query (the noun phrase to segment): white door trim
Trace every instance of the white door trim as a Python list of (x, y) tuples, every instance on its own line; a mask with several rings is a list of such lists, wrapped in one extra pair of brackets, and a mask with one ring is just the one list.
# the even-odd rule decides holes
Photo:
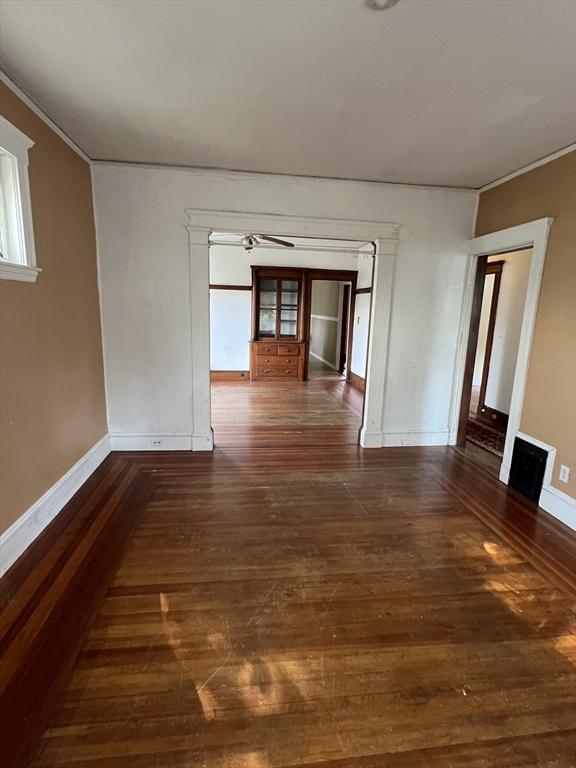
[(192, 450), (211, 450), (213, 446), (210, 406), (209, 333), (209, 236), (211, 232), (262, 232), (273, 235), (317, 237), (323, 239), (349, 239), (375, 242), (376, 247), (365, 395), (364, 419), (359, 440), (362, 447), (382, 447), (384, 440), (382, 428), (388, 355), (388, 346), (394, 265), (398, 241), (399, 224), (375, 221), (323, 218), (263, 213), (197, 209), (188, 209), (190, 277), (192, 360), (192, 403), (193, 421)]
[(504, 483), (508, 483), (514, 439), (519, 434), (528, 368), (549, 231), (554, 219), (547, 217), (475, 238), (469, 241), (469, 262), (461, 318), (456, 372), (453, 391), (451, 414), (451, 444), (455, 443), (458, 426), (458, 418), (464, 375), (464, 371), (476, 271), (476, 259), (481, 256), (532, 247), (532, 253), (517, 358), (503, 458), (500, 473), (500, 480)]

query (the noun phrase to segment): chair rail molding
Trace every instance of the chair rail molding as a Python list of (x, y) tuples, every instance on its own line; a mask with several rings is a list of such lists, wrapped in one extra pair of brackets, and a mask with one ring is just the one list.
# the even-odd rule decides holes
[(491, 255), (532, 247), (532, 253), (524, 306), (520, 337), (511, 398), (509, 418), (502, 463), (500, 471), (500, 479), (503, 483), (508, 484), (514, 440), (519, 435), (522, 410), (541, 282), (549, 233), (554, 218), (546, 217), (474, 238), (469, 241), (469, 260), (460, 322), (459, 341), (453, 386), (450, 425), (450, 443), (454, 444), (456, 439), (458, 416), (463, 385), (465, 361), (471, 315), (477, 258), (481, 256)]
[(346, 239), (372, 241), (375, 245), (375, 261), (366, 373), (366, 389), (364, 415), (359, 444), (365, 448), (384, 446), (383, 419), (387, 372), (390, 322), (395, 258), (399, 239), (400, 224), (388, 222), (335, 218), (318, 218), (270, 213), (196, 209), (187, 209), (189, 241), (192, 359), (192, 372), (193, 450), (212, 450), (213, 444), (210, 410), (209, 322), (209, 236), (211, 232), (245, 232), (262, 231), (270, 235), (316, 237), (322, 239)]

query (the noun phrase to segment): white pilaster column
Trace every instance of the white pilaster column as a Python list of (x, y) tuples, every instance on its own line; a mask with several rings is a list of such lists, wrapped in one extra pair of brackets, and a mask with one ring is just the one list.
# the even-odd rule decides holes
[(192, 420), (193, 426), (191, 447), (193, 451), (209, 451), (213, 449), (213, 433), (211, 425), (210, 386), (209, 268), (209, 229), (188, 227), (189, 235), (190, 293), (192, 384)]
[(376, 247), (373, 282), (366, 376), (366, 386), (363, 424), (360, 435), (360, 445), (365, 448), (378, 448), (383, 446), (383, 421), (386, 390), (393, 280), (397, 241), (396, 232), (394, 236), (375, 240)]

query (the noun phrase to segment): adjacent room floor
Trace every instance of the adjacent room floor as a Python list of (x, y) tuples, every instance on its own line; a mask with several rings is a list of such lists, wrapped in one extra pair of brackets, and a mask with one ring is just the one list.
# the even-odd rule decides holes
[(213, 383), (211, 388), (214, 437), (216, 446), (265, 445), (285, 446), (292, 445), (307, 446), (338, 443), (356, 446), (362, 419), (363, 395), (337, 375), (321, 376), (305, 382), (279, 383), (262, 382), (250, 383), (245, 381)]
[[(217, 448), (213, 454), (133, 454), (132, 461), (143, 461), (155, 486), (78, 659), (62, 705), (44, 735), (33, 766), (47, 768), (295, 768), (302, 765), (332, 768), (476, 768), (487, 766), (573, 768), (576, 751), (576, 617), (573, 598), (484, 522), (497, 513), (505, 519), (529, 515), (529, 508), (456, 452), (443, 448), (363, 450), (341, 438), (358, 430), (361, 395), (339, 382), (312, 382), (301, 386), (217, 385), (212, 390)], [(535, 524), (522, 541), (537, 540)]]
[(480, 386), (472, 386), (470, 410), (468, 425), (468, 429), (465, 446), (454, 448), (459, 452), (497, 478), (499, 477), (506, 434), (502, 434), (476, 419)]

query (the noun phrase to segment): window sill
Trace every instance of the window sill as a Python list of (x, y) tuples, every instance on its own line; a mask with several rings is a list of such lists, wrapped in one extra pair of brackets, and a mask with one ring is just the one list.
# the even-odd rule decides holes
[(36, 282), (37, 276), (41, 270), (40, 268), (27, 265), (0, 261), (0, 279), (19, 281), (32, 283)]

